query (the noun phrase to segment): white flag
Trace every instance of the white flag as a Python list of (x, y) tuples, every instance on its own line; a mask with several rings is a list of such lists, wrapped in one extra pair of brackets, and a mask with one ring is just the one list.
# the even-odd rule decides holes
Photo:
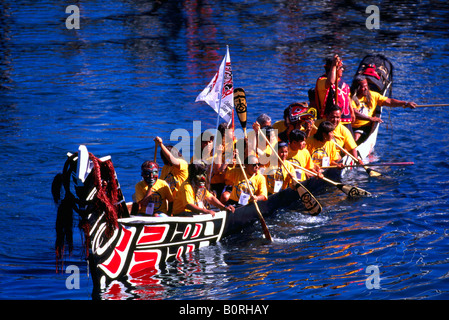
[(227, 53), (220, 66), (219, 71), (215, 75), (208, 85), (196, 98), (195, 102), (202, 101), (206, 102), (210, 106), (229, 124), (232, 120), (232, 116), (234, 107), (233, 90), (233, 84), (231, 64), (229, 52), (229, 48), (227, 48)]

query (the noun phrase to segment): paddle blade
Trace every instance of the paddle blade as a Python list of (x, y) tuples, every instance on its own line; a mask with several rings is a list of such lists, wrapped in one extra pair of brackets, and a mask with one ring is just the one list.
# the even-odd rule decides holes
[(246, 97), (244, 89), (240, 88), (235, 88), (234, 91), (234, 105), (241, 125), (244, 130), (246, 129), (247, 119), (247, 104)]
[(265, 237), (269, 242), (273, 242), (272, 236), (271, 235), (269, 231), (265, 221), (264, 219), (260, 219), (260, 221), (263, 231)]
[(370, 176), (371, 177), (377, 177), (382, 176), (382, 174), (376, 171), (371, 168), (367, 167), (364, 167), (366, 171)]
[(338, 184), (337, 187), (350, 197), (352, 198), (367, 197), (371, 196), (371, 193), (367, 192), (367, 191), (360, 188), (349, 185), (343, 184)]
[(303, 186), (299, 183), (295, 185), (295, 187), (300, 197), (301, 201), (304, 205), (307, 211), (312, 215), (317, 215), (321, 212), (322, 208), (320, 204), (319, 203), (309, 191)]

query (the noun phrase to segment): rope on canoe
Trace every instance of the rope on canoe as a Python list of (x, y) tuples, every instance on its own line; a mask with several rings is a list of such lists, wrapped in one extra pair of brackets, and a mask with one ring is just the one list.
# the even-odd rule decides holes
[[(64, 166), (63, 172), (56, 175), (52, 184), (52, 192), (54, 201), (57, 206), (56, 233), (55, 249), (56, 257), (56, 272), (63, 269), (63, 258), (66, 244), (70, 255), (73, 249), (73, 234), (72, 230), (73, 222), (73, 213), (74, 209), (79, 215), (80, 219), (78, 227), (82, 232), (86, 258), (89, 256), (90, 239), (89, 238), (90, 224), (88, 220), (88, 215), (93, 212), (105, 213), (104, 217), (106, 224), (105, 237), (110, 238), (118, 225), (117, 203), (118, 195), (118, 184), (115, 175), (115, 170), (110, 160), (102, 161), (89, 152), (89, 158), (93, 164), (93, 180), (96, 191), (95, 198), (91, 201), (86, 201), (86, 199), (79, 199), (70, 192), (70, 181), (72, 172), (76, 171), (76, 162), (72, 160), (78, 155), (75, 153), (68, 158)], [(63, 199), (61, 199), (61, 189), (65, 194)]]

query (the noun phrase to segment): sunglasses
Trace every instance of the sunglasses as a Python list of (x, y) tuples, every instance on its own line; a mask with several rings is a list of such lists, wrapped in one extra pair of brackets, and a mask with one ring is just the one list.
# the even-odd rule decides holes
[(256, 166), (259, 167), (260, 167), (260, 163), (254, 163), (256, 164), (251, 164), (256, 167)]

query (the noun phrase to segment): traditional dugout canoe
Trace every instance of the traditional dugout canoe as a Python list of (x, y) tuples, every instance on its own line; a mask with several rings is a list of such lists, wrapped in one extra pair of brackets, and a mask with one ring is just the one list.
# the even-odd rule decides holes
[[(255, 223), (259, 218), (254, 205), (250, 204), (237, 208), (233, 214), (225, 211), (217, 211), (214, 217), (208, 214), (204, 215), (165, 217), (139, 216), (130, 216), (110, 157), (97, 158), (86, 150), (86, 146), (80, 146), (79, 151), (73, 154), (69, 153), (62, 173), (55, 177), (53, 188), (54, 199), (59, 205), (56, 225), (57, 235), (56, 246), (57, 258), (61, 260), (65, 244), (71, 245), (72, 212), (78, 213), (80, 229), (84, 231), (85, 243), (90, 269), (96, 284), (103, 287), (112, 280), (127, 277), (138, 277), (152, 270), (161, 264), (180, 257), (199, 248), (213, 244), (230, 235), (241, 232), (243, 228)], [(305, 208), (296, 190), (289, 188), (269, 197), (267, 201), (258, 202), (262, 215), (268, 217), (280, 209), (294, 208), (300, 211)], [(321, 180), (313, 178), (303, 183), (312, 193), (323, 189), (326, 183)], [(335, 171), (329, 170), (329, 174)]]

